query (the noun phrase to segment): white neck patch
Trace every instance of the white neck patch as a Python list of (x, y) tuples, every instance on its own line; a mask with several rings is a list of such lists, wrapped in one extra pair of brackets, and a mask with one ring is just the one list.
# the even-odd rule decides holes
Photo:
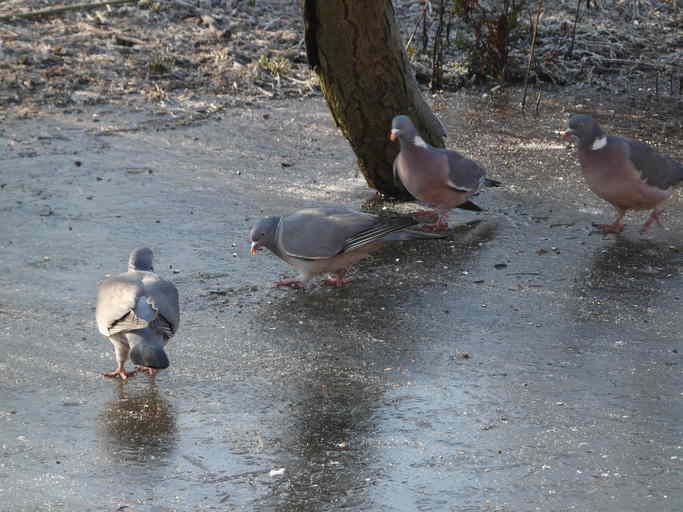
[(416, 135), (413, 142), (414, 142), (415, 145), (422, 147), (428, 147), (427, 143), (423, 140), (420, 136)]
[(601, 149), (605, 147), (607, 143), (606, 137), (604, 136), (600, 138), (595, 140), (591, 147), (592, 150), (597, 150)]

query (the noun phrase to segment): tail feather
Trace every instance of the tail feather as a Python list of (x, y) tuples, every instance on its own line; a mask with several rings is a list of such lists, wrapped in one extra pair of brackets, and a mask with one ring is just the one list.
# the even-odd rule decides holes
[(403, 230), (393, 233), (384, 239), (390, 241), (395, 241), (417, 239), (439, 239), (446, 238), (447, 234), (442, 233), (425, 231), (416, 229), (403, 229)]
[(488, 178), (484, 178), (483, 183), (484, 186), (489, 187), (499, 187), (503, 186), (502, 182), (495, 180), (490, 179)]
[(463, 209), (464, 210), (480, 212), (480, 211), (484, 211), (484, 209), (480, 207), (472, 201), (469, 200), (464, 203), (457, 206), (457, 208)]

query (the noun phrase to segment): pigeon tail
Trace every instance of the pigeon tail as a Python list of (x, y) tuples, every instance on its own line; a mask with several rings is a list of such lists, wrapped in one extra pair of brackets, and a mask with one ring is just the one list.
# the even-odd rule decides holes
[(485, 210), (470, 200), (466, 201), (466, 202), (461, 204), (456, 207), (457, 208), (465, 210), (479, 212), (483, 211)]
[(439, 239), (444, 238), (448, 235), (441, 233), (435, 233), (422, 230), (418, 229), (403, 229), (403, 230), (392, 233), (385, 238), (386, 241), (397, 241), (419, 239)]
[(482, 179), (482, 184), (487, 187), (499, 187), (503, 186), (502, 182), (495, 180), (487, 178)]
[(126, 337), (128, 342), (131, 347), (130, 356), (131, 361), (136, 365), (155, 369), (167, 369), (170, 363), (164, 349), (164, 344), (163, 337), (149, 328), (137, 330), (126, 333)]

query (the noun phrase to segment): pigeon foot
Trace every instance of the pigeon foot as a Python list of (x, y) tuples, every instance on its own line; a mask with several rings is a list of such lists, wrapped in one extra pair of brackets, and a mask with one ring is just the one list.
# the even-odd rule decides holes
[(303, 289), (305, 288), (304, 284), (300, 281), (296, 279), (284, 279), (286, 280), (281, 280), (274, 283), (274, 286), (278, 287), (283, 286), (288, 286), (295, 289)]
[(128, 377), (136, 374), (137, 370), (127, 372), (122, 368), (118, 368), (111, 372), (106, 372), (102, 375), (109, 378), (120, 378), (123, 380), (127, 380)]
[(352, 279), (348, 279), (338, 278), (334, 277), (336, 278), (329, 278), (322, 281), (326, 284), (331, 285), (335, 285), (335, 286), (340, 288), (352, 282), (353, 281)]
[(154, 376), (158, 370), (154, 368), (143, 366), (138, 366), (135, 371), (139, 371), (147, 373), (150, 376)]
[(419, 210), (412, 214), (418, 221), (422, 222), (429, 221), (433, 222), (440, 218), (437, 212), (429, 210)]
[(663, 212), (663, 210), (653, 210), (650, 215), (648, 219), (641, 227), (640, 231), (643, 233), (647, 231), (651, 226), (653, 222), (656, 222), (660, 227), (664, 227), (663, 226), (660, 220), (660, 216)]
[(604, 233), (618, 233), (622, 232), (625, 227), (625, 225), (621, 223), (603, 224), (593, 223), (592, 225), (597, 228)]
[(426, 225), (422, 226), (422, 229), (426, 231), (438, 232), (443, 231), (447, 231), (449, 227), (447, 222), (438, 222), (434, 224)]

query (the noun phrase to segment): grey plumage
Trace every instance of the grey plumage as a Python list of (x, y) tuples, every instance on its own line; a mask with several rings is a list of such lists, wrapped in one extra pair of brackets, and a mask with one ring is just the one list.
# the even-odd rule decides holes
[(388, 219), (356, 211), (343, 207), (320, 207), (300, 210), (284, 217), (269, 217), (261, 220), (251, 229), (250, 238), (252, 242), (251, 253), (255, 253), (260, 247), (265, 247), (286, 262), (299, 270), (301, 275), (297, 278), (281, 281), (275, 284), (302, 287), (313, 276), (325, 273), (333, 274), (337, 277), (328, 281), (339, 286), (345, 284), (343, 277), (351, 265), (381, 247), (382, 243), (386, 241), (422, 238), (442, 238), (438, 235), (408, 229), (418, 223), (411, 219)]
[(663, 210), (658, 210), (659, 205), (671, 197), (672, 188), (683, 183), (683, 165), (674, 159), (659, 153), (647, 144), (630, 138), (618, 136), (606, 136), (597, 121), (590, 115), (583, 114), (572, 116), (569, 121), (569, 129), (561, 138), (575, 137), (577, 141), (578, 156), (584, 177), (593, 192), (613, 205), (617, 211), (618, 217), (613, 224), (599, 224), (598, 227), (607, 232), (620, 232), (623, 228), (622, 220), (627, 210), (652, 210), (650, 217), (642, 226), (643, 231), (648, 229), (653, 222), (660, 223), (659, 216)]
[(136, 372), (126, 372), (124, 367), (129, 354), (133, 363), (152, 374), (157, 370), (168, 367), (169, 363), (164, 347), (177, 331), (180, 318), (179, 302), (177, 289), (172, 283), (161, 278), (152, 271), (153, 253), (148, 247), (133, 250), (129, 259), (128, 272), (107, 279), (99, 285), (96, 312), (96, 321), (100, 332), (109, 338), (114, 346), (118, 366), (116, 370), (105, 374), (106, 376), (126, 378)]

